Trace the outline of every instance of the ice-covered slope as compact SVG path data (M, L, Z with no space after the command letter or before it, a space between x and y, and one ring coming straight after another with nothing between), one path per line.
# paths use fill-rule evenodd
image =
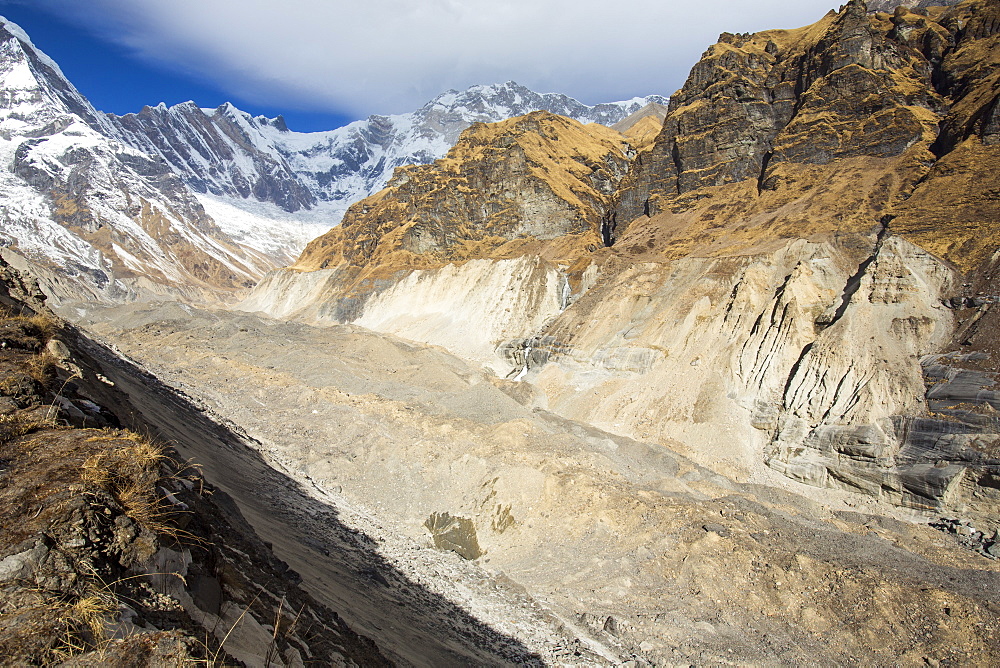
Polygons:
M35 48L21 28L0 18L0 178L0 244L28 260L55 298L88 296L109 299L124 298L146 290L195 294L246 286L273 264L257 253L237 246L213 221L179 178L160 160L116 139L117 129L110 119L94 109L63 75L55 63Z
M329 225L337 224L349 205L383 188L397 167L410 164L426 164L443 157L465 129L475 122L496 122L542 109L581 121L613 125L652 102L666 102L660 95L589 106L561 94L539 94L511 81L503 84L472 87L464 91L447 91L414 112L389 116L376 115L331 131L306 133L290 131L282 118L254 117L227 104L215 109L199 109L192 101L174 106L145 107L140 113L111 118L124 140L146 152L160 155L194 191L229 198L234 206L242 207L244 202L270 202L291 213L312 208Z

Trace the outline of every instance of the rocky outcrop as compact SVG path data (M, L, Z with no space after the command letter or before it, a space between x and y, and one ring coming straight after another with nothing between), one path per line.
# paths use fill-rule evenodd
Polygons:
M616 239L637 217L707 208L706 197L713 196L714 219L756 215L778 224L778 236L806 232L789 228L788 219L797 216L782 206L810 191L833 191L852 200L850 209L834 207L838 228L863 231L906 199L927 192L928 168L948 159L953 149L974 152L991 144L997 52L994 30L996 6L986 2L968 2L949 10L915 13L901 9L892 16L867 14L865 3L854 1L814 25L792 31L768 31L751 35L723 35L694 68L684 87L672 97L664 129L653 148L638 157L613 215ZM975 244L982 233L995 242L987 227L976 232L959 228L968 218L959 211L938 234L953 245ZM851 159L863 157L866 172L877 184L862 201L850 194L863 172L846 173ZM757 195L746 198L738 212L731 209L736 192L699 190L756 181ZM968 248L942 256L969 268L985 259L982 253ZM928 248L928 234L910 218L895 223L895 232L920 234L918 242ZM943 186L955 193L963 191L957 182ZM688 237L702 236L703 229L688 229Z
M803 483L847 489L917 508L966 507L988 515L998 500L988 484L996 464L987 446L997 435L993 421L942 413L926 384L929 372L945 379L952 372L920 364L956 344L955 311L987 306L974 293L989 289L998 240L987 222L1000 216L987 178L998 157L993 128L997 48L995 4L971 0L951 9L871 14L857 1L805 28L724 37L704 55L674 98L653 145L637 154L614 196L581 197L583 215L573 218L565 196L555 209L562 221L587 221L583 227L549 225L544 210L529 210L541 186L511 170L527 155L523 143L506 140L509 124L469 131L449 158L434 166L400 171L392 187L356 206L341 228L312 244L293 270L270 275L245 307L348 321L443 346L509 377L530 381L544 392L538 403L565 416L640 440L677 441L689 457L740 478L765 479L777 472ZM506 295L513 293L535 308L534 332L510 324L502 313L524 313ZM503 264L524 253L534 253L543 272L503 272ZM583 139L578 132L534 145L559 157L568 153L563 141ZM988 341L981 319L996 317L987 310L966 317L965 329ZM556 194L565 173L549 168L534 172ZM986 394L972 402L984 416L991 405ZM498 192L509 204L489 209ZM482 171L478 155L496 169ZM533 154L529 163L551 164Z
M412 166L399 169L385 190L355 205L339 227L310 244L292 269L308 271L342 262L355 267L386 264L394 254L403 253L421 262L452 261L489 253L509 242L544 241L575 235L584 244L600 243L601 214L627 168L631 146L617 133L601 126L584 126L573 120L543 112L537 112L496 124L478 124L466 131L445 158L429 166Z
M810 484L860 491L913 507L972 507L987 517L999 499L989 484L998 461L987 445L998 438L985 377L963 413L939 413L947 384L928 389L926 378L970 377L926 355L954 346L951 298L983 283L999 243L988 221L999 214L987 178L998 156L990 128L996 68L972 63L993 63L1000 52L991 28L997 8L990 3L966 2L951 10L871 16L856 1L811 27L738 36L725 35L694 68L684 89L673 97L663 131L652 148L638 156L620 194L613 218L615 252L604 266L613 271L536 337L534 378L559 412L639 438L681 438L693 459L749 476L758 457L788 477ZM955 303L973 310L986 304L964 296ZM963 286L955 266L971 272ZM608 322L594 323L588 314L600 312ZM969 318L970 329L988 309Z
M314 320L354 321L424 341L454 324L448 339L464 351L501 369L507 365L490 352L505 338L528 335L567 304L571 281L578 286L583 279L582 268L556 262L602 245L602 214L625 172L632 149L623 136L603 126L588 125L542 111L493 125L477 124L466 131L447 157L431 165L400 168L386 189L352 207L342 225L310 243L294 267L268 275L239 307L284 316L296 314ZM454 300L444 296L458 284L466 284L470 291L454 293ZM436 324L411 327L416 320L436 317ZM478 323L473 332L466 317Z
M958 5L962 0L867 0L867 5L869 12L886 12L890 13L894 12L897 7L902 7L913 10L917 10L928 8Z

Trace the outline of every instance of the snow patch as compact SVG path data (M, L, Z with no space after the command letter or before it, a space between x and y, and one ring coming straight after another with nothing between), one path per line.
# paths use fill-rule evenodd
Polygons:
M331 207L318 207L310 211L290 213L271 203L209 195L198 194L197 199L224 233L240 244L277 259L281 258L287 263L293 262L309 241L323 234L340 221L339 211L331 211Z

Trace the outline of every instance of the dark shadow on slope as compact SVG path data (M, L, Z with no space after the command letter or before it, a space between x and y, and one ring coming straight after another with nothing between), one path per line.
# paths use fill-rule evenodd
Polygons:
M101 404L116 408L120 419L133 429L154 433L172 444L182 456L200 465L207 480L233 497L232 513L241 514L262 539L273 545L273 551L302 577L304 587L315 599L340 613L355 631L373 639L385 655L402 664L435 666L448 665L499 665L542 666L545 662L516 639L498 632L444 598L408 578L378 553L374 539L341 523L336 510L310 496L300 484L268 465L257 451L248 445L249 438L213 421L177 391L78 332L75 345L85 372L84 386Z

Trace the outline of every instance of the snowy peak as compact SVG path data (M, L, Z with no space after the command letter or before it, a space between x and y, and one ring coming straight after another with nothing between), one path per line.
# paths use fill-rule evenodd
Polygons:
M109 131L110 127L103 116L76 89L68 80L54 61L35 47L24 31L18 26L0 16L0 87L7 93L0 103L6 112L5 117L29 123L40 121L44 115L53 116L63 113L73 114L98 131Z
M172 106L145 107L140 113L111 118L118 127L120 136L131 145L143 151L160 157L197 193L271 202L290 212L314 206L316 199L299 181L278 149L260 130L264 127L273 130L287 129L283 120L255 118L227 103L210 112L200 108L192 101Z
M475 85L464 91L449 90L430 101L417 114L442 110L448 113L466 115L482 115L497 121L541 110L572 118L584 123L591 122L611 125L650 102L666 103L666 98L655 96L589 106L563 94L553 93L539 94L513 81L501 84L485 85Z
M131 146L112 117L100 113L68 82L54 62L35 48L18 26L5 21L0 22L0 235L0 244L26 259L54 298L120 299L137 294L136 288L191 293L240 289L260 276L272 264L269 260L237 246L214 222L177 175L158 156ZM149 118L166 112L162 109L146 108Z

